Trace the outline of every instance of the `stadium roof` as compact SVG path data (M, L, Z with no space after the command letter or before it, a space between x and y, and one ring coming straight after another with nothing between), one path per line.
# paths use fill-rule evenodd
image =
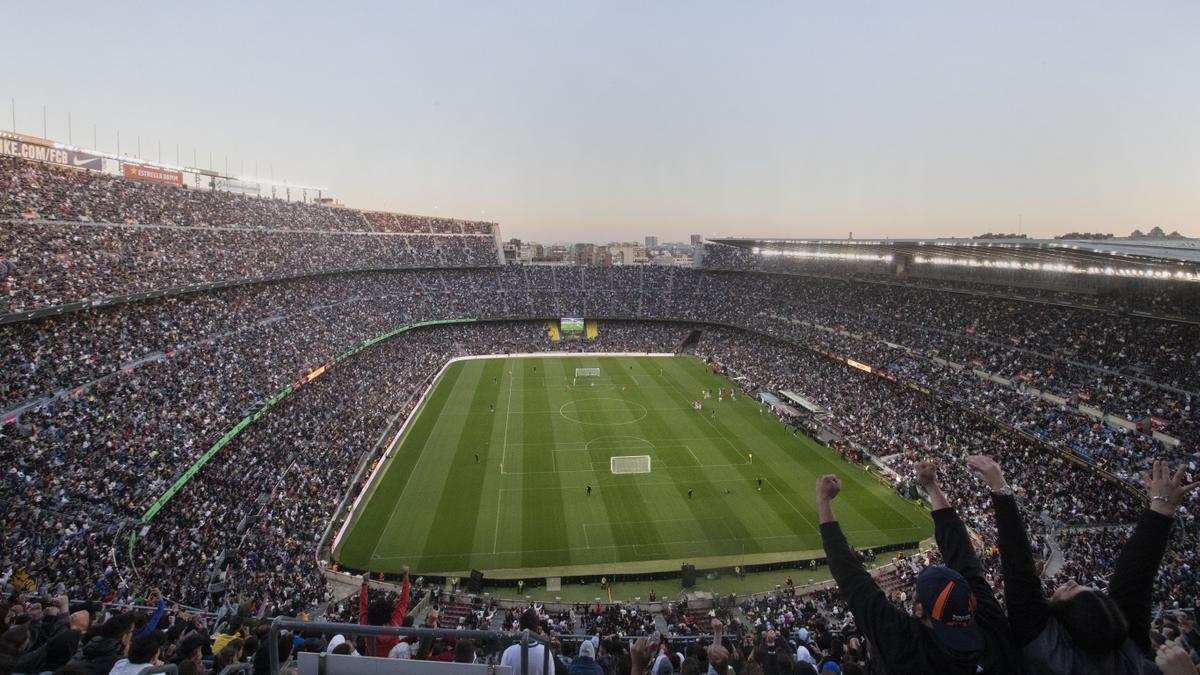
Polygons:
M783 256L870 261L888 261L904 256L916 263L951 265L967 267L1020 269L1200 281L1200 239L1170 239L1124 238L1080 240L1072 239L1025 239L1015 238L993 239L790 239L714 238L709 241L749 249L766 256Z

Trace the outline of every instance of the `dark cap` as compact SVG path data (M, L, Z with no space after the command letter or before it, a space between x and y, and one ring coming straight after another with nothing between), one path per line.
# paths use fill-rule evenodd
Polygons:
M964 577L955 570L942 566L933 566L922 571L916 581L916 595L940 642L955 652L978 652L983 650L983 640L975 621L976 597Z

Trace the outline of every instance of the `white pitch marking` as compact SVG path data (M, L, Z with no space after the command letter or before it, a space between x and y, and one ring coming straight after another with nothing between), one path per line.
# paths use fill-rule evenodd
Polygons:
M502 456L500 464L501 474L505 473L503 467L506 456L508 430L511 411L512 393L513 383L515 379L510 370L509 379L510 377L510 385L508 398L506 404L505 424L502 441Z
M797 513L811 526L819 530L819 528L805 513L800 510L777 488L771 483L770 479L764 479L764 483L770 487Z
M501 499L505 489L500 489L498 492L496 512L496 522L494 532L494 539L493 554L497 554L498 544L498 533L500 521L500 511Z

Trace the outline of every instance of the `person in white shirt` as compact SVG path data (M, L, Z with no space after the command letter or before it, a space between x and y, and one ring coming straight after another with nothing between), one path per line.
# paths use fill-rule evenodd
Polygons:
M528 662L527 675L555 675L555 660L552 655L548 660L548 669L543 668L547 663L545 650L546 646L540 643L534 643L529 645L527 653ZM519 642L510 646L503 652L500 662L500 666L511 666L516 673L521 671L521 646ZM519 626L521 630L527 629L532 633L542 634L540 619L536 609L530 608L523 613L520 619Z

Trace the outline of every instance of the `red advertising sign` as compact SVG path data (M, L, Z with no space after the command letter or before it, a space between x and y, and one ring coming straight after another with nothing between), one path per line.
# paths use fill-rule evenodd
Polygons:
M123 173L126 178L164 184L183 185L183 176L182 172L127 163L123 163Z

